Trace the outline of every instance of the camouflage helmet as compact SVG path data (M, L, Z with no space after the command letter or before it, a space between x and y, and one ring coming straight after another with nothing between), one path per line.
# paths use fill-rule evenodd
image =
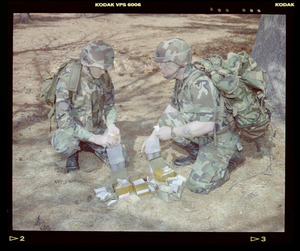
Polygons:
M105 42L101 40L93 40L88 43L84 46L80 55L80 60L82 65L90 67L91 66L97 67L102 69L105 70L111 70L115 67L113 66L114 56L114 52L111 46L109 45Z
M157 47L155 56L154 61L155 62L173 62L180 66L184 67L185 66L191 63L192 59L192 55L191 50L189 46L184 40L177 38L172 38L161 42Z

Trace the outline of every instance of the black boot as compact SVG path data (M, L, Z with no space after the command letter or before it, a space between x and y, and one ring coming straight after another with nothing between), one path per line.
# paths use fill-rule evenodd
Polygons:
M89 143L85 142L80 142L79 146L81 150L82 151L86 152L95 153L94 149L91 147Z
M189 154L189 156L179 159L175 159L173 163L177 166L184 166L195 163L195 162L197 158L199 149L199 145L193 142L191 142L191 143L184 147L183 147Z
M79 146L81 149L81 151L88 152L95 154L100 160L106 164L109 164L108 159L106 155L106 153L105 148L99 145L93 144L95 143L84 142L80 142Z
M234 170L237 166L241 164L246 160L244 156L242 156L239 152L235 152L235 153L229 161L229 163L227 167L229 171L230 172Z
M67 158L66 166L67 172L75 171L80 169L78 162L78 152L75 153Z

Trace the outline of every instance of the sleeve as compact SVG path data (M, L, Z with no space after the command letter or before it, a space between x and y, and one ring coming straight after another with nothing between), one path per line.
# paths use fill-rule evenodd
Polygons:
M201 77L194 81L190 88L191 98L193 105L193 110L197 115L198 120L203 122L214 121L214 115L217 97L215 88L211 80L206 76L201 76Z
M93 134L86 129L75 122L70 115L71 113L71 109L70 96L69 91L65 83L65 82L60 79L57 84L56 91L56 115L58 126L60 129L64 129L66 133L74 136L83 141L87 141Z
M107 125L114 124L117 122L117 111L114 104L114 86L112 82L110 77L108 75L108 79L106 82L105 94L104 109L104 115L106 122Z

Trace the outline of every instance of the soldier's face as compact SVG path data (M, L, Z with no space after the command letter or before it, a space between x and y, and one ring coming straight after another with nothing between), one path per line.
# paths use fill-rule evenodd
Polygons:
M160 63L160 69L164 77L170 76L171 75L175 73L179 66L176 64L172 62L164 62Z
M92 67L89 67L90 72L93 78L97 79L101 77L105 72L106 71L100 68L91 66Z

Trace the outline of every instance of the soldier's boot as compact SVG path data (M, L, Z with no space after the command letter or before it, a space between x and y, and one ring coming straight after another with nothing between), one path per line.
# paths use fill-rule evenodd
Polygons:
M80 146L81 151L93 153L95 153L94 149L87 143L85 142L80 142L79 146Z
M238 152L235 152L235 153L231 158L229 161L229 163L227 167L227 168L229 171L230 172L234 170L237 166L241 164L246 160L245 157Z
M76 152L72 155L67 158L66 165L67 172L70 172L75 171L80 169L78 161L78 151Z
M104 158L103 153L102 155L99 153L104 152L104 147L91 143L85 142L80 142L79 147L80 145L81 151L88 152L95 154L101 161L107 164L107 163Z
M104 153L105 152L104 147L91 143L84 142L80 142L79 147L80 145L81 151L88 152L95 154L100 160L106 164L109 164L108 159ZM125 155L125 167L128 167L129 165L129 157L126 153Z
M184 166L195 163L196 160L198 155L199 149L199 145L193 142L192 142L188 144L189 145L183 147L189 154L189 156L183 158L177 159L175 159L173 163L177 166Z

